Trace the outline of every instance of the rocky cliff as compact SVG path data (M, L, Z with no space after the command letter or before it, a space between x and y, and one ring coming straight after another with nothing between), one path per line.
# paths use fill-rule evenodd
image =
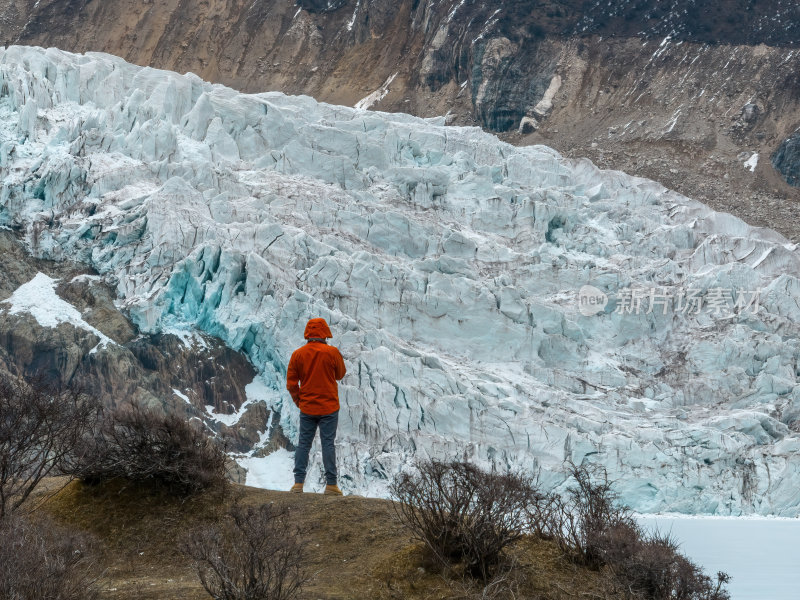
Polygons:
M279 425L267 428L272 416L262 402L253 402L258 396L257 389L247 387L256 374L246 357L224 346L219 340L186 330L143 336L115 305L116 293L86 266L69 261L58 262L35 259L27 254L17 234L0 229L0 370L22 377L40 376L53 383L73 385L99 398L108 407L130 401L184 415L189 419L195 419L232 452L247 453L271 448L270 443L285 445Z
M800 7L791 0L734 0L712 3L695 0L619 0L612 2L581 0L518 1L489 3L470 0L186 0L102 2L98 0L0 0L0 43L36 44L78 51L100 50L119 55L134 63L193 73L247 92L277 90L291 94L308 94L324 101L427 116L448 114L452 123L477 125L501 133L514 144L545 143L570 156L588 156L599 165L649 177L759 225L773 226L795 241L800 235L794 213L800 164L772 159L800 124Z

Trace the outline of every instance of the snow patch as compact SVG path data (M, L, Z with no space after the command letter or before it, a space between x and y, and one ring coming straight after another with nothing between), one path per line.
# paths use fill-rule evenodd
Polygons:
M187 404L192 405L192 403L189 397L185 394L174 388L172 389L173 393L181 399Z
M464 4L466 0L460 0L460 2L452 8L446 19L445 23L450 23L457 12Z
M293 471L294 467L294 453L284 449L279 449L264 457L247 457L238 459L238 464L247 470L245 485L264 489L288 491L294 483ZM314 485L310 481L306 483L306 491L314 491Z
M750 172L754 172L757 166L759 158L759 153L753 153L744 163L744 167L750 171Z
M389 94L389 87L399 73L396 72L388 78L382 85L382 86L355 104L354 108L358 110L366 110L376 103L379 102Z
M358 0L355 7L353 14L346 27L348 31L352 31L357 17L361 2L361 0Z
M66 323L78 328L92 333L100 339L99 343L92 349L92 353L111 344L116 344L110 338L86 322L78 310L56 294L55 287L59 281L40 272L30 281L22 285L7 299L0 303L10 305L8 312L12 315L24 313L32 315L41 327L56 328L59 324Z
M669 133L673 130L677 123L682 110L683 109L679 108L673 114L669 122L665 125L664 134Z
M75 276L71 279L70 283L79 283L83 282L90 283L98 282L102 281L102 277L97 275L83 274Z
M245 391L248 402L263 402L269 407L273 406L276 401L280 399L280 395L272 388L265 383L262 377L256 376L252 382L245 387Z
M214 412L215 408L209 405L205 407L207 414L214 420L224 424L229 427L234 426L244 415L250 405L260 402L264 403L270 408L280 401L280 396L274 389L267 386L261 377L257 375L252 382L245 387L246 399L237 411L231 414L223 414Z
M205 407L206 412L210 418L229 427L234 426L242 417L251 403L249 400L244 402L236 412L229 414L215 413L215 407L207 404Z
M541 117L545 116L549 113L553 106L552 101L562 84L562 79L559 74L555 74L552 78L550 83L542 98L534 108L534 112L537 116Z
M173 335L179 339L185 348L192 349L209 349L210 347L208 343L200 333L193 329L184 325L176 323L171 323L170 325L164 326L161 330L163 334L169 334Z

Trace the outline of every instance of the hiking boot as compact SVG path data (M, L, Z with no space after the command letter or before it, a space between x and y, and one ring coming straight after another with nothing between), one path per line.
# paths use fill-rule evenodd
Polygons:
M327 485L323 493L326 495L343 496L342 492L337 485Z
M290 490L291 493L303 493L303 488L304 484L302 483L295 483Z

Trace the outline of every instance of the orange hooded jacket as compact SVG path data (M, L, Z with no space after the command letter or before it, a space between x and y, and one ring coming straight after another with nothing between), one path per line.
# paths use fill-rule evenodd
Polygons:
M308 321L303 336L309 341L291 355L287 372L287 387L295 403L303 413L311 415L327 415L339 410L338 388L337 381L342 379L347 372L342 356L336 347L328 345L324 340L333 336L324 318L315 318Z

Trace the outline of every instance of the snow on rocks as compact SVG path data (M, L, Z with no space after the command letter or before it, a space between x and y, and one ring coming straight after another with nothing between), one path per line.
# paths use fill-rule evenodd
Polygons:
M750 172L754 172L758 164L759 157L759 153L753 153L744 160L743 164L744 168L748 169Z
M279 412L286 435L296 436L297 412L284 388L285 367L309 317L327 318L349 369L340 389L342 408L338 444L343 488L378 495L397 472L411 467L415 456L464 457L483 465L537 471L548 486L564 483L564 460L602 462L627 502L640 511L800 514L798 342L800 253L777 233L753 227L646 180L566 159L544 146L513 147L476 128L445 127L443 120L357 110L274 93L247 95L185 75L135 66L106 54L75 55L53 49L11 47L0 52L0 225L23 229L32 253L49 258L73 257L91 265L117 288L121 303L145 332L189 325L248 354L268 390L260 401ZM601 311L580 311L579 292L585 285L605 296ZM289 462L282 457L246 458L258 481L275 481L252 461Z
M389 87L399 73L395 73L388 78L381 87L368 95L354 105L356 109L365 110L384 99L389 92Z
M0 311L7 310L9 314L14 315L23 313L31 314L41 327L53 328L61 324L66 323L94 334L99 340L92 353L98 349L114 343L109 337L87 323L77 309L56 294L55 287L58 281L40 272L30 281L22 285L7 299L0 302Z

